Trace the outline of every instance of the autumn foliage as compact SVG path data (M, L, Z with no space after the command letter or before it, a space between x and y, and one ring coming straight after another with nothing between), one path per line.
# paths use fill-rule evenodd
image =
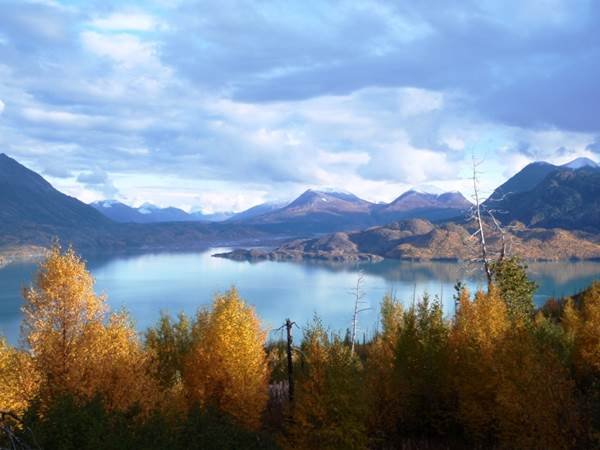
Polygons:
M261 417L268 399L268 367L264 348L266 336L253 309L242 300L235 288L216 297L210 310L203 310L198 314L196 341L187 356L183 373L183 380L191 402L196 402L202 407L212 407L226 413L248 428L257 429L261 422Z
M352 352L349 343L316 319L305 327L301 343L293 349L294 400L273 396L269 386L286 379L286 353L281 345L270 343L253 308L233 289L215 296L213 303L190 318L182 314L174 319L166 314L140 338L125 312L110 313L105 298L94 293L94 280L73 250L62 251L56 246L41 265L33 285L24 291L22 348L14 348L0 338L0 411L7 411L22 420L14 432L26 441L33 433L43 448L275 448L275 443L290 449L485 448L554 449L600 448L600 286L598 282L572 299L555 299L535 313L532 307L532 288L518 259L494 270L496 284L473 295L461 286L456 295L456 315L444 317L441 302L426 295L408 307L388 294L380 305L380 332ZM269 408L280 401L278 417Z
M125 410L135 404L146 409L151 408L157 394L154 381L149 375L149 361L138 340L133 326L125 313L108 314L105 297L96 295L94 291L94 280L87 270L83 261L70 249L63 253L55 246L41 266L33 286L24 290L24 319L22 327L22 337L30 350L32 368L39 380L39 387L35 397L44 404L49 404L56 398L68 394L78 398L88 400L98 395L104 399L106 407L110 410Z

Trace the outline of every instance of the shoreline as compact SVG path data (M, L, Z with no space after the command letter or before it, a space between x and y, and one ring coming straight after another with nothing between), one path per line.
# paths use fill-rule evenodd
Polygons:
M422 257L401 257L397 258L384 256L373 254L366 254L360 253L348 256L319 254L315 255L307 254L278 253L276 250L269 252L262 251L257 248L249 248L247 249L235 249L231 252L217 253L211 255L212 257L232 260L241 262L245 261L250 262L272 261L277 262L292 262L313 261L337 263L375 263L383 261L418 262L442 262L463 263L468 261L457 257L434 257L430 258ZM527 262L600 262L600 257L580 258L581 257L558 258L527 258L521 257L522 261Z

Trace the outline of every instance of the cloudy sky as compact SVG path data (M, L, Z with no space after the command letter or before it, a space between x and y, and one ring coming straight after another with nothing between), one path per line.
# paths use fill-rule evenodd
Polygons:
M262 201L288 199L309 187L326 186L349 190L371 201L389 201L411 186L432 185L442 189L469 192L468 174L473 154L481 162L483 189L489 191L533 159L562 163L579 156L600 159L600 2L575 0L359 1L243 1L22 1L0 0L0 150L38 171L60 189L85 201L114 197L136 205L144 202L207 210L240 210Z

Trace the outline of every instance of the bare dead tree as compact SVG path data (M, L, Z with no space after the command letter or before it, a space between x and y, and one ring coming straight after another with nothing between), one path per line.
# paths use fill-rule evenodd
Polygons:
M285 326L287 334L287 348L286 346L288 381L288 394L290 403L293 403L294 397L294 384L293 371L292 348L293 343L292 340L292 328L295 323L288 318L285 323Z
M294 326L298 327L296 323L287 318L282 326L273 331L282 331L285 327L286 333L286 348L287 370L288 386L287 384L288 395L288 399L291 405L293 403L295 390L293 372L293 351L295 350L301 353L300 350L293 347L293 343L292 330Z
M492 283L493 279L492 267L494 262L500 262L506 257L507 251L507 232L496 217L497 210L488 209L481 200L481 193L479 183L479 174L478 168L481 164L481 161L476 161L473 155L472 162L472 172L473 194L474 203L471 214L471 219L475 221L476 225L476 231L471 234L470 239L477 239L479 250L479 257L475 259L481 263L487 280L488 289ZM485 221L484 216L489 216L500 237L500 249L495 251L490 248L486 235Z
M364 300L366 294L363 289L364 279L364 273L360 270L355 287L352 289L351 293L354 298L354 309L352 322L351 341L351 353L353 356L355 348L356 336L358 322L358 315L361 313L372 308L367 307L361 307L367 303Z
M474 156L472 159L473 171L472 178L475 204L474 207L474 213L477 224L477 229L473 236L478 236L479 245L480 245L481 258L484 270L488 283L488 288L492 283L492 274L490 261L488 257L488 253L481 211L482 207L481 207L479 187L479 182L477 168L480 163L476 162Z
M494 210L488 210L487 213L491 218L496 228L500 234L501 241L501 245L500 254L497 260L497 263L501 261L505 258L507 251L506 232L504 228L496 218Z

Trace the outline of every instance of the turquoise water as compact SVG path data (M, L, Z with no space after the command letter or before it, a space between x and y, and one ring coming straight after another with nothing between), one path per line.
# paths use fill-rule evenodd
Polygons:
M458 263L448 262L425 262L417 263L393 261L355 265L336 265L320 263L264 262L250 263L214 258L209 255L228 249L212 249L203 252L189 253L169 253L87 258L88 266L95 278L97 292L107 294L112 309L124 308L129 311L138 329L142 331L155 322L162 310L176 315L180 310L192 315L200 306L209 304L214 294L235 285L246 300L255 306L265 326L271 329L277 329L288 316L301 325L306 324L316 312L328 327L336 331L343 331L350 326L354 300L349 292L356 283L359 271L364 270L364 284L365 300L371 309L362 313L359 318L360 336L372 334L376 329L379 302L386 292L391 291L407 305L426 291L441 298L447 315L453 314L453 287L457 280L465 280L472 289L482 285L480 274L468 270ZM571 295L600 278L600 262L563 262L559 263L531 263L529 270L530 275L540 286L536 295L536 301L539 305L550 296ZM18 343L21 315L21 289L30 282L36 268L35 264L13 264L0 269L0 332L13 344Z

